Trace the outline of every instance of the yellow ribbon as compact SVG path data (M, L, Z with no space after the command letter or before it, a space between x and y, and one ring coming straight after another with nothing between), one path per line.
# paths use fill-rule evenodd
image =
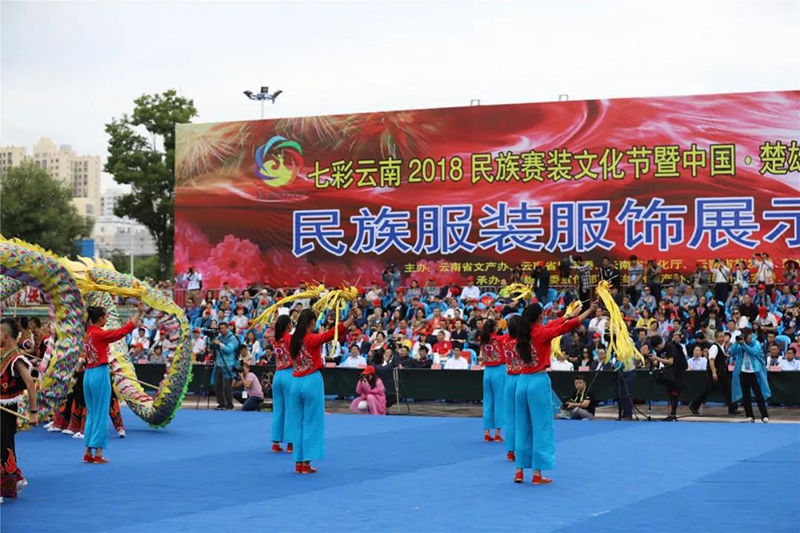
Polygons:
M314 299L319 298L321 294L325 292L325 286L321 283L306 290L296 294L285 297L266 309L257 317L252 322L253 327L271 323L273 315L282 307L286 304L295 301L305 299Z
M635 361L644 362L644 358L636 348L628 332L628 328L623 315L610 292L610 285L607 280L602 280L598 285L596 291L597 296L601 299L609 313L610 321L609 331L610 333L609 348L606 354L606 359L604 362L608 361L612 352L616 355L617 359L627 368L635 367Z
M517 295L512 299L515 301L521 300L526 300L533 297L534 293L533 288L527 285L520 283L513 283L507 287L508 292L512 295Z
M557 358L562 354L560 343L561 339L564 336L562 335L555 338L551 341L551 355ZM565 315L571 315L574 311L578 309L581 304L581 300L574 300L567 306L566 310Z
M317 315L321 315L329 310L335 310L335 320L334 347L338 346L339 341L338 336L338 328L342 311L346 308L348 302L354 302L358 297L358 290L356 286L344 286L340 289L332 290L323 295L318 302L316 302L312 308Z

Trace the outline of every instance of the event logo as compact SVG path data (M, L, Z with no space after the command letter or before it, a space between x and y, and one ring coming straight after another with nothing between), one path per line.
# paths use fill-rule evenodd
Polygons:
M258 148L255 153L254 172L257 177L270 187L281 187L292 182L303 165L302 147L295 141L291 141L281 136L275 136Z

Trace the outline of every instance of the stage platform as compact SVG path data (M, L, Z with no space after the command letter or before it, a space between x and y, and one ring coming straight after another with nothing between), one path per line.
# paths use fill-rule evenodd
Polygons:
M74 532L91 533L294 531L356 532L363 531L430 532L448 531L627 532L800 532L800 509L795 501L800 487L800 425L789 424L621 422L607 421L556 421L557 463L552 486L534 486L513 484L513 465L505 460L504 443L483 443L480 418L442 417L327 415L327 459L317 462L318 475L296 475L291 455L268 452L270 413L182 410L167 430L152 430L124 408L128 439L110 438L109 465L82 464L82 441L37 429L17 436L19 462L30 484L17 500L7 500L0 508L2 533Z

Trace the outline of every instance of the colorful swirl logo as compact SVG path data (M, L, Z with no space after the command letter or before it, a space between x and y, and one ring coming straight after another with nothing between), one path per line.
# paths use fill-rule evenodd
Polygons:
M281 187L290 183L294 180L299 170L303 165L303 158L302 147L295 141L291 141L281 136L275 136L255 150L254 173L265 184L271 187Z

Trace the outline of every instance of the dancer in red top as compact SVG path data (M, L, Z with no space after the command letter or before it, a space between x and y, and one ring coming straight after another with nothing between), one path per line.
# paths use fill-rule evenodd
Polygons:
M505 376L506 372L504 351L502 347L505 339L497 334L498 327L496 322L491 319L486 319L480 337L480 361L483 366L483 407L484 441L488 442L495 441L502 441L501 430L503 423L503 396L505 385ZM495 429L495 435L493 439L490 434L491 429Z
M276 370L273 380L273 407L271 431L272 452L282 452L281 442L287 442L286 452L293 453L292 440L289 434L291 416L288 409L293 379L293 363L289 351L291 336L290 332L291 322L288 315L281 315L277 320L274 328L275 336L273 343L275 358Z
M553 481L542 476L541 470L550 470L554 469L555 445L553 430L552 390L550 379L546 371L550 367L551 341L555 338L576 328L598 308L594 301L590 307L576 318L567 315L542 326L542 306L536 303L527 306L523 312L520 321L516 349L522 363L516 394L516 426L515 449L517 469L514 480L517 484L523 482L523 468L534 468L533 484L547 484ZM580 313L580 307L572 313Z
M313 333L315 321L314 313L309 309L304 309L298 317L296 327L290 341L290 353L293 363L293 380L290 397L291 428L290 433L294 446L294 456L296 464L296 472L304 474L316 473L316 469L311 467L310 462L324 457L324 385L320 370L324 365L321 354L321 345L332 341L336 332L332 330L317 334ZM347 330L354 321L352 316L339 325L338 336L343 339Z
M108 364L108 355L109 345L123 338L133 330L135 322L142 317L144 306L140 303L132 319L123 327L113 330L102 330L107 321L106 309L99 307L89 307L87 311L89 319L84 346L86 354L86 371L84 377L84 396L87 407L87 416L84 434L85 451L84 462L101 464L109 462L102 454L102 449L106 447L108 438L107 419L112 392ZM96 450L93 457L92 449Z

